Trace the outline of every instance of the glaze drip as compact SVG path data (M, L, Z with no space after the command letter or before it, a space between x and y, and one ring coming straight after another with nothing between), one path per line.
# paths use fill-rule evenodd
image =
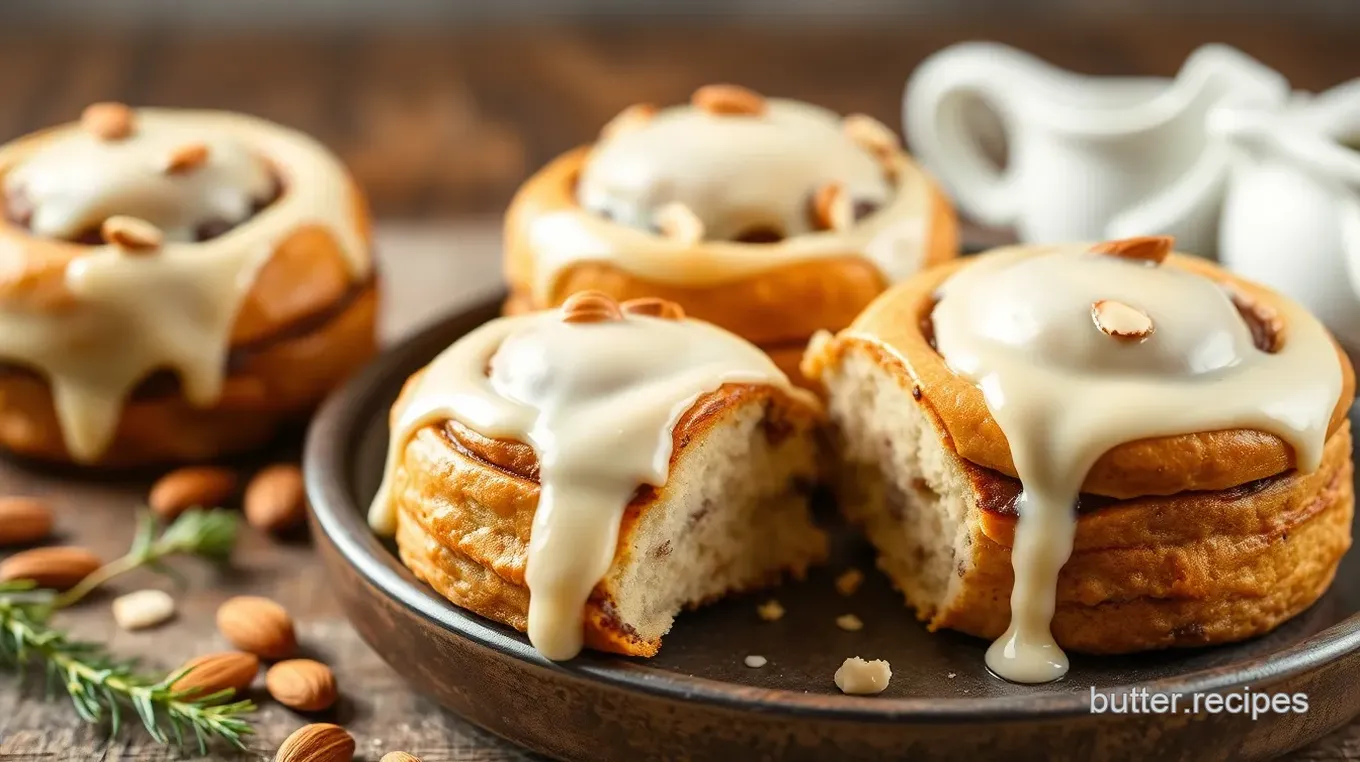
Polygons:
M772 384L815 405L808 393L792 388L784 375L755 346L707 323L634 314L567 323L559 310L495 320L466 335L433 360L396 403L384 479L370 508L369 521L375 531L388 535L396 530L400 463L408 442L423 427L452 419L487 437L528 443L540 461L540 491L529 542L525 580L530 592L527 633L534 647L551 660L571 659L582 647L584 609L592 589L606 574L614 558L622 515L640 485L664 486L668 478L674 425L699 397L728 383Z
M1089 469L1109 449L1139 439L1227 429L1253 429L1275 434L1292 446L1300 471L1318 468L1330 419L1342 387L1342 372L1333 342L1319 323L1293 302L1284 302L1280 311L1288 336L1276 353L1261 351L1229 294L1213 281L1168 264L1096 254L1083 247L1065 245L1031 256L1028 249L994 254L956 273L944 283L932 316L936 347L951 369L976 383L1008 442L1022 488L1012 559L1015 574L1009 630L987 650L988 667L1015 682L1036 683L1057 679L1067 672L1068 660L1048 630L1054 612L1058 573L1070 555L1076 530L1074 505ZM1140 335L1115 335L1093 318L1097 302L1110 301L1131 311L1118 317L1122 326L1144 327L1132 314L1144 315L1149 325Z

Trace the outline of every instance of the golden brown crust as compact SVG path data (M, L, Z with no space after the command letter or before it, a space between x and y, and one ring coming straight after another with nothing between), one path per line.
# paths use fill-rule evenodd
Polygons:
M526 626L528 595L524 575L530 531L538 500L536 457L523 443L489 439L447 422L420 428L403 451L392 477L392 495L397 507L397 540L403 563L453 603L523 631ZM782 425L807 429L820 420L820 412L767 385L729 384L698 399L673 428L672 467L689 446L742 407L757 401L767 406L766 436L785 436ZM601 582L587 604L585 642L589 648L637 656L654 656L660 641L641 639L612 615L611 591ZM628 540L647 511L659 501L660 493L652 487L641 487L623 515L615 564L625 561L632 545ZM413 387L418 374L406 383L403 398Z
M505 273L512 292L506 306L508 314L557 306L569 295L580 290L599 290L620 301L653 295L679 303L690 316L717 324L759 345L804 341L818 329L837 330L850 324L867 303L884 290L885 283L877 268L858 251L787 265L727 283L687 287L646 280L605 262L580 262L565 269L546 299L539 301L531 292L538 260L527 231L534 220L550 212L580 209L575 197L575 184L589 150L588 146L569 151L548 164L521 187L507 211L505 233ZM936 185L929 180L928 242L922 267L942 262L957 255L957 223L954 211Z
M1265 633L1307 608L1327 589L1350 542L1353 499L1350 426L1346 422L1329 437L1320 469L1306 475L1292 471L1243 488L1116 501L1080 515L1073 554L1060 573L1052 631L1061 647L1091 653L1114 653L1230 642ZM979 510L976 522L968 527L971 541L956 595L940 611L918 606L918 614L932 629L951 628L989 639L1001 636L1010 618L1009 595L1014 581L1010 551L1016 523L1014 515ZM981 469L969 470L973 489L987 491L986 481L1007 478Z
M96 465L117 467L205 460L258 447L270 441L281 427L307 413L340 381L364 365L376 352L375 324L378 300L376 283L369 283L336 316L296 337L283 336L240 353L239 361L226 378L221 399L209 408L194 408L172 387L169 394L134 395L125 407L112 443ZM52 403L50 387L39 375L25 372L0 373L0 446L24 457L63 462L70 461Z
M309 410L337 383L376 353L376 283L356 284L339 242L327 229L305 223L281 240L256 277L239 310L231 332L231 349L264 348L242 352L245 364L230 370L220 402L207 409L195 408L177 394L130 400L125 408L114 441L95 465L118 466L205 459L256 447L271 438L282 422ZM61 310L72 301L65 280L66 265L90 250L85 244L35 236L0 213L0 301L34 310ZM69 460L56 423L48 383L30 373L0 374L0 445L21 455L59 461ZM350 180L351 214L366 246L371 246L371 222L366 201L358 186ZM63 127L27 135L10 145L9 155L19 158L29 155ZM344 309L304 335L289 336L291 330L340 305ZM0 165L0 183L11 167Z
M813 362L828 363L851 346L862 347L897 376L902 387L916 394L938 429L947 435L948 446L968 462L1015 477L1016 473L1007 440L987 408L980 390L971 382L954 374L931 345L925 330L939 286L969 260L962 260L923 272L885 293L847 330L816 355ZM1082 486L1084 492L1119 498L1174 494L1188 490L1217 491L1280 474L1294 466L1293 449L1277 436L1261 431L1237 429L1138 440L1112 448L1095 463ZM1187 270L1220 282L1262 314L1269 315L1282 298L1265 288L1246 282L1202 259L1172 254L1162 264ZM1334 434L1343 424L1356 390L1354 372L1344 350L1336 347L1343 374L1343 385L1328 431Z

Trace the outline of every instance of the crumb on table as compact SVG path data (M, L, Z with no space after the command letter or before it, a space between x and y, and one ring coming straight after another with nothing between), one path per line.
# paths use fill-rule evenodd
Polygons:
M857 656L846 659L834 674L835 685L844 693L860 695L877 694L887 688L892 675L889 662L885 660L867 661Z
M765 621L770 622L776 621L782 618L786 613L784 607L776 600L773 599L757 607L757 612L760 618Z
M864 575L858 568L850 568L835 579L835 587L841 595L850 596L856 592L864 581Z
M838 627L846 631L855 632L861 630L864 626L862 621L854 614L846 614L837 617L836 622Z
M747 667L754 668L759 668L764 666L769 662L766 658L760 655L749 655L745 657L744 662Z

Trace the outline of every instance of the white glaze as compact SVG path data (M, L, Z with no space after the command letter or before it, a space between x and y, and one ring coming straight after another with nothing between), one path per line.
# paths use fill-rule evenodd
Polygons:
M182 112L148 109L136 111L136 134L126 142L94 142L75 124L0 149L0 174L18 179L38 203L33 216L46 230L72 232L97 223L104 214L132 209L170 225L167 243L157 251L133 256L110 245L89 247L65 268L65 284L74 301L67 308L36 308L15 297L0 304L0 358L35 368L48 379L67 448L76 461L95 461L108 447L129 392L153 371L168 367L180 376L186 398L197 407L213 405L221 393L232 326L257 273L282 241L303 226L318 226L333 235L355 278L365 278L372 264L353 210L352 186L342 165L323 147L305 135L258 119L221 112ZM240 226L204 243L189 242L193 225L224 216L239 219L242 206L259 195L258 167L239 151L265 158L284 183L281 197ZM147 166L190 140L209 144L211 156L202 180L192 171L181 178L190 192L178 198L146 173ZM0 238L0 267L9 268L26 256L25 248L52 244L11 234Z
M1333 343L1320 324L1295 303L1283 301L1280 313L1288 330L1283 348L1273 355L1256 349L1249 329L1228 295L1215 282L1174 267L1093 254L1069 245L1031 256L1023 249L993 254L947 279L933 316L937 348L952 369L980 386L989 410L1007 439L1023 489L1012 555L1015 574L1009 630L987 651L988 667L1009 680L1029 683L1055 680L1067 671L1067 659L1049 632L1059 571L1071 553L1076 526L1073 508L1088 470L1102 454L1121 444L1145 438L1238 428L1271 432L1292 445L1300 471L1312 471L1319 465L1329 422L1341 389L1342 373ZM1143 340L1116 339L1098 330L1091 317L1092 303L1103 298L1116 300L1146 313L1156 329Z
M492 321L467 335L432 360L395 408L384 480L370 508L369 523L378 533L393 534L397 519L393 480L408 442L422 427L452 419L487 437L528 443L538 456L541 489L531 531L525 579L530 592L528 636L535 647L551 660L575 657L582 645L583 615L588 596L613 563L621 516L640 485L664 486L669 473L673 426L700 396L729 383L767 383L815 404L808 393L795 389L762 351L732 334L697 320L676 321L633 315L617 321L567 324L556 310Z
M604 262L650 281L685 286L709 286L744 278L796 262L842 256L863 256L893 283L919 270L927 244L932 189L923 174L900 151L879 159L847 139L835 115L807 104L771 99L769 117L707 115L687 106L664 110L642 127L601 140L587 161L580 184L581 206L544 213L528 223L529 248L537 258L533 288L535 298L546 303L563 271L580 262ZM698 244L657 235L649 229L652 214L670 201L681 201L705 223L709 239L734 235L758 222L771 222L794 234L774 243L752 244L710 239ZM843 182L854 198L879 200L884 206L842 231L811 231L807 202L818 185L829 180ZM594 208L608 208L624 225L595 212Z

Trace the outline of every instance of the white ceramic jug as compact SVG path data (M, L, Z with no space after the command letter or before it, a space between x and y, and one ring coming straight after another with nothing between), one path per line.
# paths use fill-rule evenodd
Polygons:
M1220 252L1223 263L1239 273L1285 293L1315 313L1351 352L1360 351L1360 79L1279 113L1229 109L1214 113L1209 120L1210 135L1234 149L1233 166L1221 218Z
M1023 242L1101 239L1160 233L1176 234L1179 249L1212 256L1218 211L1228 164L1226 150L1210 144L1205 133L1206 114L1222 105L1278 107L1288 99L1289 85L1280 75L1234 49L1216 44L1195 50L1174 80L1157 78L1092 77L1064 71L1013 48L991 43L964 43L932 55L912 74L904 99L904 123L914 154L946 185L964 211L987 225L1013 225ZM998 115L1006 131L1009 160L1002 168L988 158L968 117L983 102Z

